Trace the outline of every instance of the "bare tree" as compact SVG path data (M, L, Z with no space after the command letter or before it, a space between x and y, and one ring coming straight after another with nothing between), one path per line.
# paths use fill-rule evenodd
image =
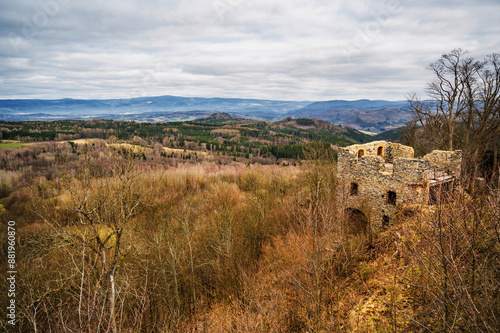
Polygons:
M498 195L494 193L472 201L469 196L457 192L452 195L454 202L446 205L439 203L434 208L433 213L419 213L400 227L403 236L398 234L401 253L409 268L404 274L403 278L412 290L413 296L412 302L420 308L415 313L414 322L420 327L425 327L429 331L458 332L497 332L499 323L499 294L490 292L498 288L499 240L495 232L495 222L498 218Z
M428 67L435 75L436 79L428 84L426 88L427 93L432 101L421 101L416 94L411 94L408 98L411 110L420 124L435 134L437 134L438 144L439 148L444 149L453 150L454 146L455 130L457 122L465 111L467 106L466 89L465 81L473 75L463 69L475 70L474 66L469 66L473 61L473 59L464 57L467 53L460 49L456 49L444 55L439 59Z
M86 151L78 168L69 172L63 182L69 196L65 211L72 214L68 225L66 220L52 213L54 207L39 207L39 215L54 231L54 235L60 245L65 248L76 276L80 276L79 291L75 293L75 299L78 306L78 321L80 330L84 325L84 316L90 330L117 332L117 314L119 293L117 273L131 243L127 236L127 230L140 205L146 202L151 195L157 183L153 181L151 186L139 183L140 172L136 171L136 161L117 155L110 156L110 164L103 166L102 161L94 159ZM84 306L87 312L83 317ZM96 302L102 295L103 299Z
M408 99L411 110L424 135L420 140L426 142L435 148L452 150L461 148L464 152L464 164L466 173L469 177L469 189L474 190L474 181L480 174L481 168L486 171L485 167L480 165L488 150L493 151L493 162L487 171L491 174L491 168L496 171L498 167L498 143L500 136L500 60L498 54L492 54L482 61L478 61L471 57L466 57L467 53L458 48L444 55L437 61L431 64L428 68L435 74L435 80L428 84L426 90L430 100L422 100L415 94L409 95ZM404 139L417 148L419 139L415 134L415 128L411 128L413 132L408 131L409 137Z
M494 154L493 172L496 172L498 156L498 142L500 135L500 60L498 54L491 54L481 63L469 64L476 67L472 70L464 66L464 72L472 72L476 75L466 79L467 112L463 116L463 121L465 128L465 141L463 145L464 149L468 155L468 159L474 163L470 163L472 167L471 174L474 180L478 175L479 161L488 149L492 149Z

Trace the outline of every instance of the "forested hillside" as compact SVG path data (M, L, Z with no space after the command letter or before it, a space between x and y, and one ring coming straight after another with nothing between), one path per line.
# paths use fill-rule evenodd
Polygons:
M4 140L16 140L21 142L64 141L93 138L104 139L114 143L119 142L125 142L139 145L145 147L153 147L158 144L170 148L217 153L235 157L243 157L258 156L295 159L304 158L302 151L308 142L321 142L327 146L334 144L343 146L369 140L369 136L353 129L339 127L324 121L303 118L295 119L290 118L277 122L266 122L237 118L223 113L195 121L186 122L152 123L128 122L108 120L73 121L35 122L0 122L0 138Z

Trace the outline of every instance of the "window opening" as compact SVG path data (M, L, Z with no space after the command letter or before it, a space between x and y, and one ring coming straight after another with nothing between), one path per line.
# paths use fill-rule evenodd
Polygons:
M386 228L389 226L390 222L390 218L386 215L384 215L382 219L382 225L385 229Z
M350 191L350 195L358 195L358 184L356 183L351 183Z
M388 204L395 205L396 205L396 203L397 197L396 192L390 191L388 191L387 196L388 194L387 200Z
M382 156L383 151L383 147L378 147L377 151L377 155L380 156Z

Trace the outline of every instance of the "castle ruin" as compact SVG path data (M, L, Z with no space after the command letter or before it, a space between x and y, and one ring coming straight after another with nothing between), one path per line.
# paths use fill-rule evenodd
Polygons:
M338 176L339 182L347 187L347 212L352 220L363 220L365 229L369 221L372 231L382 230L391 224L396 211L405 205L425 205L434 204L442 199L442 194L451 190L460 175L462 156L462 151L443 151L435 150L421 158L414 158L414 152L413 148L399 144L382 141L369 142L371 143L354 145L338 149Z

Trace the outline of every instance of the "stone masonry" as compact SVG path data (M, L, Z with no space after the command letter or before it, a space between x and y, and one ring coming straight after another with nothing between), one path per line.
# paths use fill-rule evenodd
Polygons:
M400 144L383 141L376 141L365 144L361 144L340 148L338 154L338 177L340 184L344 184L348 194L346 207L350 213L354 212L358 215L362 215L373 231L382 230L392 223L396 211L406 205L418 204L423 205L433 204L436 199L436 193L450 190L460 174L462 155L462 151L434 151L421 158L414 158L414 149Z

